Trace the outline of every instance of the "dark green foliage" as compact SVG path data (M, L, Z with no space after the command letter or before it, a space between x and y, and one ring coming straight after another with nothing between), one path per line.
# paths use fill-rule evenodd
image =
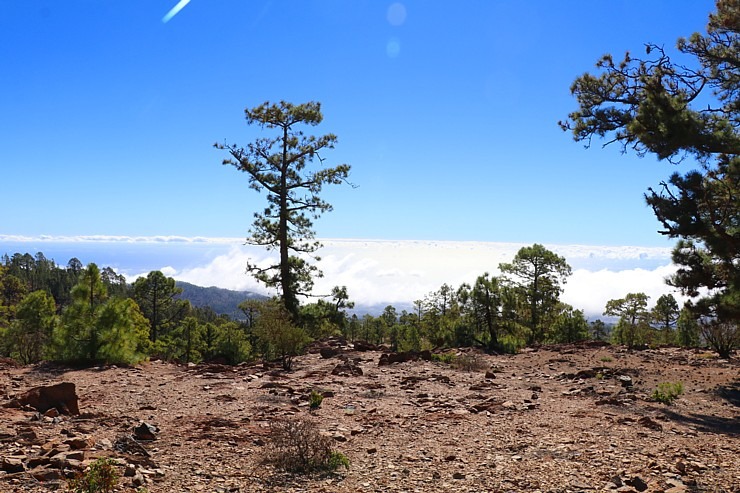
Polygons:
M453 352L446 352L444 353L433 353L431 357L432 357L432 361L450 365L457 359L457 355Z
M502 290L506 289L502 284L498 278L492 277L487 273L477 278L470 294L470 299L472 310L473 319L478 332L482 334L487 334L488 338L487 345L490 349L497 349L499 346L499 339L505 330L505 324L502 310L503 306ZM462 288L461 294L465 292Z
M249 360L252 355L252 347L244 330L238 323L230 321L225 321L221 324L217 325L218 331L215 348L217 357L229 364L237 364Z
M414 313L403 312L399 317L394 307L387 306L382 315L375 317L366 313L358 323L359 327L352 327L351 338L360 338L376 344L390 343L391 349L403 351L451 347L478 346L486 350L513 353L525 345L528 340L542 342L546 340L569 341L581 340L588 337L588 326L581 312L558 302L563 280L571 271L565 260L537 244L520 250L512 264L501 264L512 278L494 277L487 273L478 277L473 285L463 283L457 290L445 284L421 300L414 301ZM534 309L537 331L531 329Z
M691 311L684 307L680 310L676 326L676 341L680 346L687 347L696 347L699 343L700 328L695 316L691 312Z
M197 363L202 361L207 348L203 337L204 328L205 324L200 323L198 319L192 316L186 318L166 335L159 338L152 348L152 354L167 361L176 361L186 363Z
M44 358L56 321L56 309L54 301L45 291L36 291L25 296L17 306L16 318L12 323L5 337L10 347L10 356L25 364L37 362Z
M589 334L589 326L584 316L583 311L577 310L570 306L562 303L559 312L555 317L548 334L548 340L557 343L571 343L588 339Z
M590 330L591 336L594 340L598 340L603 341L607 340L608 332L608 327L602 320L598 319L590 322Z
M333 288L330 300L321 299L314 303L302 306L300 313L301 324L311 338L318 339L333 335L337 335L345 332L348 321L347 310L354 308L354 302L350 301L348 295L346 286L337 286Z
M61 323L55 327L53 335L53 355L61 361L122 363L135 363L144 359L148 353L148 344L149 324L141 313L137 304L132 299L108 298L106 285L102 281L98 267L92 263L81 273L79 282L72 290L72 304L66 308L62 314Z
M528 344L543 342L545 338L548 324L552 322L552 316L556 314L556 308L562 288L567 278L571 273L571 269L564 258L548 250L540 244L534 244L533 246L520 249L512 263L504 263L499 266L502 273L508 276L507 280L517 288L526 302L528 313L525 324L529 330Z
M0 290L0 300L5 292L6 297L14 292L16 298L13 304L17 304L25 293L38 290L46 291L54 298L58 312L71 303L71 290L77 283L79 275L82 270L82 264L75 258L71 259L66 267L58 266L54 261L45 257L43 253L39 252L35 255L15 253L11 256L6 255L2 256L2 262L5 267L6 275L13 277L5 282L5 288ZM19 288L23 294L18 298ZM2 288L3 281L0 280L0 288Z
M658 342L664 344L673 344L675 341L675 334L672 332L676 325L679 315L679 306L674 296L670 294L666 294L659 297L654 307L651 312L651 319L658 331Z
M154 343L160 335L164 335L180 322L188 313L190 305L187 301L178 299L181 289L176 287L174 279L166 277L159 271L152 271L144 278L137 279L133 285L133 299L138 303L144 316L150 321L150 338Z
M280 359L283 369L291 371L294 357L302 353L311 339L303 328L296 326L293 322L291 316L279 300L273 300L264 301L255 324L254 331L258 338L261 353L268 359L276 358Z
M649 312L647 308L647 302L649 297L643 293L628 293L625 298L619 299L609 300L604 311L604 315L619 317L619 321L614 330L615 343L624 344L631 348L635 347L636 345L644 343L647 329L649 329Z
M318 102L296 105L282 101L277 104L265 103L252 109L245 109L246 123L277 131L276 136L261 138L243 148L236 145L215 144L216 148L227 151L230 156L222 162L248 174L250 187L259 192L266 191L268 204L263 211L255 213L248 243L266 247L279 253L279 262L268 266L249 264L248 269L256 278L268 286L280 288L282 302L295 323L299 321L299 296L309 294L313 285L313 277L321 274L316 267L305 260L305 255L311 255L321 246L315 239L312 220L333 208L320 197L324 185L343 183L348 176L350 168L347 164L310 171L305 168L315 160L323 162L320 152L334 147L337 138L333 133L318 137L305 135L299 129L302 125L317 126L323 119Z
M655 189L649 188L645 198L663 228L660 233L679 240L673 252L673 262L680 268L667 282L693 299L686 305L712 340L738 340L740 318L740 126L740 12L736 0L717 0L715 13L711 14L705 33L695 33L687 39L678 39L677 50L694 62L690 64L675 63L660 44L646 44L646 59L635 58L628 53L621 62L615 63L611 55L604 56L597 65L599 75L585 74L576 79L570 90L580 105L561 126L566 130L572 130L575 140L590 143L594 136L620 144L624 150L631 148L641 156L650 153L671 162L692 158L698 167L683 174L675 172ZM724 336L717 338L712 336L716 331Z

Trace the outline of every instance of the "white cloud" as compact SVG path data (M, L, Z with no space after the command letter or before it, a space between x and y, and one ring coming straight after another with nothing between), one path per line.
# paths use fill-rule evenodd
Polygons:
M4 235L0 234L0 243L9 242L22 242L27 243L31 242L50 243L133 243L137 244L144 243L184 243L188 244L201 243L219 244L232 243L235 241L244 241L231 238L207 237L188 237L172 235L168 236L134 236L112 235L77 235L73 236L53 235L26 236L22 235Z
M468 242L362 240L344 240L323 240L324 247L320 252L322 261L318 264L325 276L316 280L314 294L328 294L333 286L346 285L352 299L360 305L407 304L422 298L446 283L456 288L464 282L472 283L476 277L486 272L498 275L498 263L511 261L523 244ZM600 316L607 300L622 297L630 292L646 292L653 301L662 294L672 292L663 279L675 271L669 260L670 250L657 248L546 245L571 262L583 266L576 269L566 284L563 300L593 316ZM263 250L255 247L235 245L231 239L228 249L203 265L178 270L170 266L166 267L169 275L181 280L203 286L213 286L266 293L266 289L245 272L248 261L264 265L275 259ZM631 268L616 270L601 268L604 262L616 259L630 264ZM637 267L648 261L660 264L650 268Z
M444 283L456 288L464 282L472 283L482 273L498 274L498 264L511 261L523 244L515 243L437 241L415 241L323 239L324 247L318 252L322 259L318 265L325 275L316 280L314 294L328 294L333 286L346 284L351 298L360 305L409 304L436 290ZM101 265L113 263L130 281L155 269L179 280L203 286L213 286L270 294L245 271L248 261L265 266L276 259L274 254L257 247L245 246L243 239L169 236L145 237L113 236L65 236L25 237L0 235L0 242L32 245L45 251L57 246L76 251L87 248L90 257ZM551 245L545 244L547 248L565 257L574 271L565 286L563 300L593 316L600 316L608 300L622 297L630 292L646 292L653 302L662 294L672 292L663 279L674 272L668 248L623 246Z
M669 286L665 285L665 279L676 271L676 267L670 263L648 271L640 268L614 271L604 269L595 272L582 269L576 270L568 280L562 297L563 301L583 310L588 316L601 316L608 300L622 298L629 293L643 292L650 297L649 304L653 305L661 295L671 293L679 300L684 299Z

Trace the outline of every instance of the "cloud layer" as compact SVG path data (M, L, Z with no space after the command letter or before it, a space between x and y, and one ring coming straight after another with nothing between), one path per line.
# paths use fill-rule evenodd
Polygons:
M407 305L446 284L456 287L465 282L472 283L476 277L486 272L497 275L499 263L511 261L523 244L502 243L411 241L354 240L325 240L319 265L325 276L316 280L315 294L326 294L336 285L346 285L351 296L359 305L370 306L390 304ZM608 299L620 298L629 292L645 292L654 300L662 294L672 292L663 280L674 271L668 249L657 248L545 245L566 258L575 269L566 284L563 300L593 316L600 316ZM166 273L178 279L200 285L213 285L234 289L267 292L244 272L247 262L266 264L273 260L266 252L258 248L232 244L227 250L204 265L180 270L165 265Z
M482 242L362 240L325 239L319 253L322 259L318 264L325 276L316 280L314 294L328 294L333 286L346 284L351 298L360 306L391 305L406 306L447 284L455 288L465 282L471 283L482 273L498 274L498 264L511 261L523 244ZM31 251L58 252L85 251L90 258L81 260L113 266L131 280L152 270L160 270L167 275L194 284L270 294L245 271L248 262L264 265L274 261L274 256L263 249L244 245L243 239L165 236L149 237L103 236L30 238L0 235L0 246L28 246ZM566 283L563 300L593 316L600 316L607 300L622 297L629 292L646 292L653 302L662 294L672 292L663 280L675 270L670 261L670 248L617 246L552 245L546 247L564 257L573 268L573 274Z

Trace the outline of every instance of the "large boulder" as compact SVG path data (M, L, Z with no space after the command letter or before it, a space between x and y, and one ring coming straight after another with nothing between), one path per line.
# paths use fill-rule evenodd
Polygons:
M44 413L51 409L57 409L60 413L70 415L79 415L78 398L76 392L75 384L70 382L63 382L55 385L35 387L18 396L4 405L4 407L20 407L29 406L35 409L40 413Z

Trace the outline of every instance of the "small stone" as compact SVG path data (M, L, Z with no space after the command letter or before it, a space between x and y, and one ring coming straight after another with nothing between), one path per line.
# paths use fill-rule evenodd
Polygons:
M55 408L51 408L44 412L44 417L50 418L54 418L59 416L60 415L59 411Z
M15 473L24 471L25 467L22 459L15 457L5 457L0 464L0 469L8 473Z
M145 422L143 422L134 429L134 436L137 440L150 441L156 440L156 434L160 430L155 426Z
M65 441L64 443L70 446L71 449L74 450L88 449L92 447L95 443L93 439L79 438L73 438Z
M501 406L506 409L508 409L513 410L517 408L517 405L512 401L505 401Z

